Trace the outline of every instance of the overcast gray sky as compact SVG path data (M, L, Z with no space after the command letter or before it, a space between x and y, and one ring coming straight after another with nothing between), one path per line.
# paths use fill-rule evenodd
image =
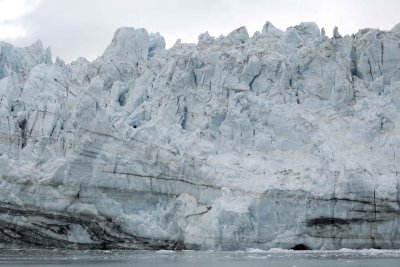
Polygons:
M389 30L400 21L400 0L262 0L166 0L162 1L148 0L0 0L0 40L9 42L19 46L26 46L39 39L43 40L44 45L52 48L53 56L59 56L68 62L82 56L92 60L101 54L111 41L114 31L121 26L141 27L145 28L150 32L160 32L166 39L167 47L172 46L179 37L184 42L197 42L198 35L206 31L215 36L224 35L241 26L246 26L250 34L262 29L263 24L268 20L281 29L296 25L303 21L315 21L320 27L324 27L329 35L336 24L341 34L350 34L355 32L359 29L368 27Z

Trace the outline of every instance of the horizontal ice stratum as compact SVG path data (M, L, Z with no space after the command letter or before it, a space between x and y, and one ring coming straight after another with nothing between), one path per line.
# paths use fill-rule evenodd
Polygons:
M400 24L389 31L363 29L351 36L341 36L336 27L331 39L314 23L304 23L281 31L268 22L250 38L244 26L217 39L204 32L196 45L178 42L171 48L166 50L164 38L158 34L149 34L145 29L119 28L103 54L91 63L82 57L66 65L60 58L53 62L50 51L39 41L28 47L20 48L0 42L0 241L3 247L35 247L97 249L211 249L230 250L282 248L287 249L400 248Z

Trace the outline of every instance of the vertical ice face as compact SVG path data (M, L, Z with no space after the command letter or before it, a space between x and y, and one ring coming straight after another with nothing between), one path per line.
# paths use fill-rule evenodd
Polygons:
M149 40L148 53L148 57L152 57L158 53L159 53L164 50L166 45L164 37L162 36L158 33L151 33L150 36Z
M269 21L267 21L263 27L262 31L262 35L276 37L280 37L282 36L284 32L281 30L277 28Z
M336 27L331 39L315 23L307 22L281 31L268 22L251 38L244 27L216 39L207 33L200 35L198 45L178 42L170 49L165 49L165 39L159 34L148 34L145 29L120 28L101 57L91 63L82 57L67 65L59 59L52 63L50 50L38 42L24 49L0 42L0 239L5 244L74 248L179 249L183 248L220 249L271 248L400 248L399 218L400 202L399 154L400 64L400 37L397 25L391 32L365 28L352 36L341 37Z
M110 60L118 59L122 61L130 61L134 63L141 64L146 64L147 60L148 51L149 45L149 35L145 29L138 29L126 27L124 28L119 28L115 33L111 43L105 51L102 57L106 60Z

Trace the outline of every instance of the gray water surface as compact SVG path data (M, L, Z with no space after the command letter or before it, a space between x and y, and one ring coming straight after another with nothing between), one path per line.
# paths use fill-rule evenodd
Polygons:
M166 267L198 267L202 266L207 267L269 267L267 266L286 267L335 267L339 266L364 267L400 267L400 251L392 250L367 250L355 251L351 250L329 251L294 251L274 250L266 251L256 250L233 252L220 252L208 251L204 252L188 251L175 252L165 251L86 251L60 250L20 250L0 249L0 266L20 267L24 266L37 267L45 266L49 267L60 266L72 266L76 267L81 266L98 267L109 266L116 267L139 266Z

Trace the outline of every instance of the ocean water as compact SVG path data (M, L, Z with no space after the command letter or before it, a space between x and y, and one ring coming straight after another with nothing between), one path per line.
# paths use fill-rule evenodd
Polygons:
M0 249L0 266L20 267L24 266L35 267L51 266L98 267L108 266L113 267L149 266L156 267L260 267L274 266L279 267L335 267L339 266L364 267L400 267L400 251L392 250L367 250L311 251L291 251L276 249L265 251L256 249L247 251L227 252L203 251L205 252L189 251L172 252L170 251L84 251L62 250L20 250Z

